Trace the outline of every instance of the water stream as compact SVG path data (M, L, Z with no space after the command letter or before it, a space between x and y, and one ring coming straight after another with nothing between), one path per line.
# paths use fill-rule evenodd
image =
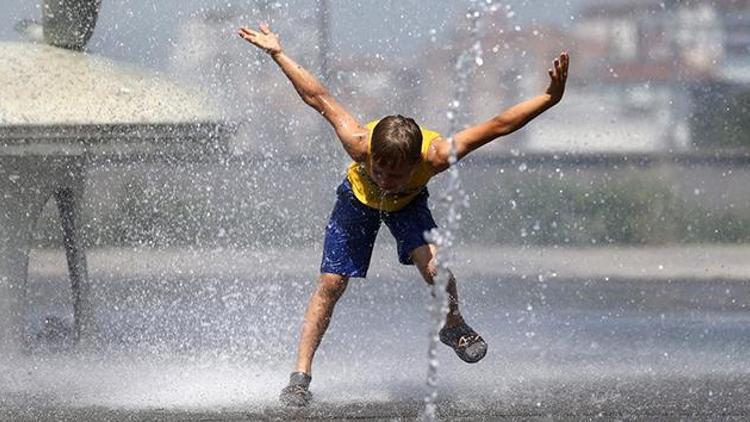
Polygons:
M435 421L437 409L436 402L438 395L438 366L437 349L439 341L439 331L444 326L449 306L449 296L446 290L452 276L450 269L453 259L453 244L460 225L461 210L468 207L468 197L462 187L458 169L456 151L453 135L462 129L465 124L461 110L468 92L469 78L475 70L483 64L481 40L482 32L482 17L498 9L491 0L471 0L471 5L466 15L469 22L469 38L472 42L472 47L462 52L457 59L455 66L456 82L455 93L446 115L449 125L451 152L447 186L439 198L440 203L445 212L445 218L441 225L442 229L434 229L426 235L427 239L438 247L435 259L438 272L434 279L433 288L433 300L428 308L431 316L432 327L429 334L427 383L427 389L423 419L427 421Z

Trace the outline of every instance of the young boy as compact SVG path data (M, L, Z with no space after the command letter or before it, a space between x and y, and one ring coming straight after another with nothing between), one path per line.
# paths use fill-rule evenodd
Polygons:
M412 119L401 116L390 116L363 126L335 100L318 80L284 53L278 37L266 24L261 24L258 31L244 27L239 29L239 36L268 53L288 78L304 102L323 115L333 127L344 148L353 160L348 169L347 176L337 190L337 201L327 226L320 274L316 289L308 303L299 343L296 367L280 397L282 403L294 406L306 406L312 398L309 388L313 356L328 326L335 304L344 292L350 277L365 277L376 235L383 220L397 241L399 260L402 264L414 264L428 284L432 284L437 271L434 259L437 247L425 241L423 234L436 226L427 204L427 182L432 176L449 168L450 143L437 133L420 127ZM517 130L562 99L569 65L568 53L562 52L549 71L550 83L545 93L511 107L488 121L461 131L453 137L458 160L485 144ZM480 335L467 325L459 311L456 282L451 274L447 290L449 297L449 311L445 325L439 333L440 341L451 347L461 359L469 363L476 363L486 355L487 345Z

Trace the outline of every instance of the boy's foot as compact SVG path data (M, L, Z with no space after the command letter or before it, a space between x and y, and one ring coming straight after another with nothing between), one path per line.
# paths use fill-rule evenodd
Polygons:
M486 354L487 350L487 344L480 335L464 322L459 323L461 324L449 328L445 327L439 331L439 335L440 341L445 344L454 349L459 358L468 363L475 363L482 359Z
M283 389L280 395L280 399L281 403L288 406L303 407L308 405L312 398L312 394L309 390L309 385L311 381L311 376L303 372L293 372L290 376L290 380L288 386Z

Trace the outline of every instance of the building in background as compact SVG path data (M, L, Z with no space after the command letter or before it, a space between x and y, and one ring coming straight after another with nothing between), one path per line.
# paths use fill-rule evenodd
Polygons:
M519 23L506 9L483 17L482 63L472 75L466 103L461 105L465 125L487 119L506 107L545 91L551 60L565 48L572 53L572 66L568 91L563 104L508 139L483 148L479 154L504 154L511 150L576 153L688 151L714 133L701 128L707 112L723 105L732 109L728 96L750 84L750 0L691 2L643 0L609 0L589 4L564 27L538 23ZM283 10L270 4L265 9L246 12L228 6L194 14L178 29L170 67L172 72L207 86L225 101L228 112L244 123L238 134L236 147L239 152L270 155L306 151L306 144L297 140L320 136L320 117L298 99L288 81L262 53L238 39L234 31L242 23L259 21L258 16L268 16L275 30L286 35L282 41L292 57L319 75L319 20L314 9L295 10L294 16L280 16ZM391 113L409 114L428 127L444 132L448 129L446 113L455 96L455 59L474 44L460 16L447 34L432 33L432 38L417 55L387 60L373 52L357 56L341 52L341 39L331 43L325 84L362 122ZM323 143L334 134L323 131Z
M492 117L513 104L544 92L548 81L547 70L551 60L563 50L563 38L555 27L543 25L520 26L511 18L512 14L500 12L486 15L482 18L481 56L473 58L468 78L467 90L463 104L458 104L460 126L476 124ZM448 128L447 113L450 105L457 97L458 76L456 66L459 56L466 51L470 50L475 42L467 30L468 22L457 19L458 24L452 27L450 34L441 34L444 42L437 40L419 56L412 59L411 67L419 72L421 97L424 104L424 119L438 129L445 132ZM474 153L480 155L504 154L513 149L526 148L530 141L531 132L523 129L500 142L491 143Z
M587 82L573 101L578 103L580 117L587 116L605 129L598 146L603 149L649 151L686 151L702 141L696 139L695 127L704 113L718 101L705 98L708 91L714 97L726 94L718 85L746 85L750 80L750 21L744 16L750 16L750 1L666 2L643 0L601 2L590 5L581 12L580 21L573 29L572 36L576 44L575 75ZM583 131L575 137L588 137Z

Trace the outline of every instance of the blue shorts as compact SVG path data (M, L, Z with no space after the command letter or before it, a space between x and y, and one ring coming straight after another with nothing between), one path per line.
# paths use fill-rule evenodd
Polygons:
M428 192L425 187L408 205L398 211L388 212L377 210L361 203L354 195L349 180L345 179L337 188L337 200L326 229L321 269L321 273L329 273L355 277L365 277L368 269L376 236L383 220L396 240L399 262L406 265L414 264L409 256L413 250L428 243L424 238L425 232L437 227L427 205Z

